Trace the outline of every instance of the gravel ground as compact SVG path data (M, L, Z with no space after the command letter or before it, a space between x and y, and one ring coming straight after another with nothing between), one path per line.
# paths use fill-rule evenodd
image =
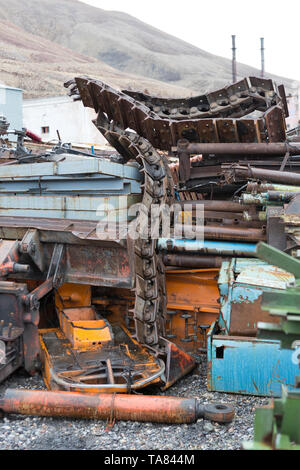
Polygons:
M107 429L106 423L102 421L55 418L28 417L19 415L6 415L0 422L0 450L143 450L240 450L242 441L253 439L254 412L256 407L267 403L268 399L262 398L207 392L205 365L201 365L164 394L167 395L199 398L202 403L217 402L231 403L235 408L236 416L234 422L224 425L209 422L201 419L195 424L169 425L118 421L111 429ZM18 371L0 386L0 396L2 396L6 388L44 389L44 385L41 376L28 377L22 371Z

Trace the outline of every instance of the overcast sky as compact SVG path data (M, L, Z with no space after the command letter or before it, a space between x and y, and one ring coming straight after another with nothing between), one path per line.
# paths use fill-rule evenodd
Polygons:
M231 35L236 34L237 61L260 68L260 37L265 37L265 71L295 79L300 81L300 61L299 57L300 41L300 0L223 0L128 0L80 0L91 5L108 10L123 11L161 30L173 35L209 52L231 59Z

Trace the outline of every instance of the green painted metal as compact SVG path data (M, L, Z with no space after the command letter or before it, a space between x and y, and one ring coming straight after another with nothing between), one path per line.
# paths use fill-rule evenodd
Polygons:
M260 243L257 248L257 256L262 259L282 268L295 275L296 279L295 286L289 287L284 291L264 292L262 300L262 308L269 310L271 315L280 316L280 323L258 323L259 336L266 339L280 339L282 349L295 349L291 359L300 365L300 261L264 243ZM283 386L281 399L275 399L268 407L256 409L254 428L254 441L242 443L245 450L300 450L300 377L296 376L295 381L296 387L292 392Z
M269 263L269 264L277 266L285 270L290 273L294 274L296 278L300 280L300 261L273 247L265 243L261 242L257 246L256 253L257 257Z

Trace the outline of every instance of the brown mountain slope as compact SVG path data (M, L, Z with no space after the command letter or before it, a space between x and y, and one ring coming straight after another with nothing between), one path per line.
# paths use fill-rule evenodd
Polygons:
M190 90L165 84L158 81L121 72L94 58L85 56L70 50L41 37L33 35L7 21L0 21L0 82L23 89L25 97L30 98L38 96L52 96L66 93L63 82L77 75L88 75L105 81L119 88L130 88L151 91L152 93L173 96L181 95L186 96L190 94Z
M29 32L49 39L73 50L100 60L113 67L126 73L132 73L192 89L198 93L221 87L231 81L231 64L230 60L216 56L189 44L140 21L133 17L124 13L102 10L74 0L9 0L0 0L0 18L8 20L17 24ZM246 76L259 74L258 69L238 63L239 78ZM269 76L279 82L283 82L289 87L292 81L271 75Z

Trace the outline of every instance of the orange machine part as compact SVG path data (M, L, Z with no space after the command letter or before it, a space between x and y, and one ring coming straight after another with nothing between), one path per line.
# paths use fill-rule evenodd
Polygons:
M30 415L87 418L107 420L126 420L150 422L171 423L188 423L195 422L197 418L196 399L139 395L113 394L82 394L74 392L54 391L21 390L15 389L8 389L1 404L1 408L4 412Z
M188 352L197 354L206 348L206 333L213 322L217 320L219 313L219 298L220 296L217 282L219 273L219 269L194 269L192 270L185 270L167 271L166 275L167 297L167 306L168 310L167 321L167 338Z

